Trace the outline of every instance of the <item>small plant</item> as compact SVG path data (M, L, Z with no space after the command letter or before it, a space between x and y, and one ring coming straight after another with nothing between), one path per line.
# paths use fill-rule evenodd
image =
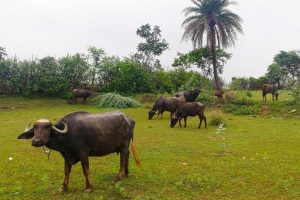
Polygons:
M294 87L293 89L292 87L292 95L294 99L293 100L293 104L298 105L300 105L300 89L298 87Z
M218 126L220 124L224 124L224 119L222 111L218 110L213 110L212 112L210 124L214 126Z
M225 103L232 103L234 101L235 97L233 92L226 92L225 95Z
M245 93L245 94L247 97L252 98L253 95L252 94L248 89Z
M226 153L226 147L227 149L226 138L225 129L227 128L223 127L226 125L224 124L221 123L221 125L220 123L217 129L217 132L216 133L220 135L221 135L223 142L221 145L222 150L225 155Z
M101 95L93 99L93 104L97 107L102 107L119 108L138 107L142 105L137 101L131 98L122 96L118 94L114 93L107 93L102 95Z
M203 103L206 106L211 106L215 104L216 100L216 99L213 95L208 92L209 93L201 92L197 98L196 101L199 102Z
M257 104L247 106L245 105L227 104L224 108L226 112L231 113L235 115L254 115L259 114L261 110L260 111L260 106Z

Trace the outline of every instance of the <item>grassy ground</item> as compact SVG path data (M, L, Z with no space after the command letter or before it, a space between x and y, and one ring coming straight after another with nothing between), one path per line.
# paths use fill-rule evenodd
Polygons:
M72 169L69 192L62 193L58 190L63 180L63 160L59 152L52 152L49 161L41 148L35 148L31 146L31 140L16 140L17 136L23 131L28 122L41 118L45 118L55 121L69 112L84 110L92 112L103 112L108 110L100 110L88 105L69 105L62 100L48 99L25 100L21 98L5 98L0 98L0 119L1 125L0 138L0 199L7 199L244 199L300 199L300 122L298 118L251 117L243 116L224 115L227 126L225 131L227 146L225 156L222 150L222 137L216 133L217 127L210 126L206 129L197 130L198 120L194 118L188 119L188 127L180 129L177 125L174 129L169 128L169 117L166 113L163 120L147 121L147 109L143 108L121 110L136 119L135 142L142 164L142 168L137 168L131 156L129 177L116 185L110 185L118 170L118 156L114 154L104 157L90 159L91 177L94 188L94 192L90 194L83 193L85 183L80 164L75 165ZM206 112L207 118L210 119L210 112ZM14 160L9 160L10 156Z

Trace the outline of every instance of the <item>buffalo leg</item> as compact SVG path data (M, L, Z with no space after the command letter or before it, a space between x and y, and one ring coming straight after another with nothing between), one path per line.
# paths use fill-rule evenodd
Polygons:
M90 172L89 167L89 161L87 156L83 156L85 157L81 158L81 162L83 173L86 179L86 185L85 192L92 192L92 187L89 175Z
M200 122L198 127L200 130L202 123L203 119L204 120L205 126L205 128L207 128L206 117L205 118L204 114L200 114L202 115L199 115L199 118Z
M187 117L184 117L184 128L186 128Z
M125 168L124 173L125 171L125 176L127 177L129 173L129 150L128 150L126 155L125 156Z
M127 151L121 150L120 155L120 168L118 173L117 176L113 182L114 183L118 182L124 178L125 174L124 172L126 163L126 157L128 153L128 149Z
M64 163L65 167L64 170L65 176L63 184L61 189L62 191L66 191L68 189L69 181L70 174L72 166L71 163L66 160L64 161L65 165Z
M272 93L272 101L274 101L274 93Z
M263 98L263 102L265 100L266 102L266 92L263 91L262 94Z
M183 117L179 118L179 123L180 129L182 127L181 122L182 118Z

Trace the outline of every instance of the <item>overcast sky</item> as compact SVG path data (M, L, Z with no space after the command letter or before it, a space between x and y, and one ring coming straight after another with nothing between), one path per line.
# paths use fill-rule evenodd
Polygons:
M136 46L140 41L136 35L136 29L140 26L147 23L161 27L163 37L170 43L170 49L163 54L160 59L164 67L169 68L177 52L186 52L193 49L191 43L181 41L182 31L181 24L184 18L182 11L185 7L192 5L189 0L72 0L1 0L0 9L1 28L0 33L0 46L4 46L10 56L16 55L23 60L33 57L54 56L58 57L79 52L84 54L88 46L95 46L103 49L110 55L126 56L136 50ZM243 20L242 26L245 34L239 36L235 47L227 50L234 55L226 65L223 77L228 81L234 76L251 76L258 77L265 73L268 65L272 63L273 56L281 50L291 50L300 49L300 0L237 0L238 4L229 8L236 12Z

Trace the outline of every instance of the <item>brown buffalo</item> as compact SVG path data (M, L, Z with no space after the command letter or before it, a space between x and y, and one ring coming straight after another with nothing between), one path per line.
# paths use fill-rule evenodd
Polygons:
M168 111L172 114L171 115L175 113L178 108L186 102L185 98L182 96L177 98L177 97L166 98L161 96L155 101L155 102L152 108L148 113L148 119L151 120L156 113L158 118L160 114L162 119L162 116L163 112Z
M74 103L76 102L77 98L83 98L83 104L86 104L86 99L93 94L92 93L92 92L88 90L84 89L75 89L72 91L73 95L73 99Z
M274 96L277 101L278 99L279 94L275 85L269 84L264 84L262 87L262 92L263 100L267 100L266 97L267 93L271 93L272 95L272 99L274 102Z
M206 118L204 114L204 112L205 106L202 104L198 102L190 102L186 103L179 108L173 116L172 114L171 123L171 128L173 128L179 120L179 125L181 128L181 120L184 119L184 127L186 127L186 123L188 115L189 116L198 116L200 121L198 128L200 128L203 120L204 120L205 124L205 128L207 127Z

